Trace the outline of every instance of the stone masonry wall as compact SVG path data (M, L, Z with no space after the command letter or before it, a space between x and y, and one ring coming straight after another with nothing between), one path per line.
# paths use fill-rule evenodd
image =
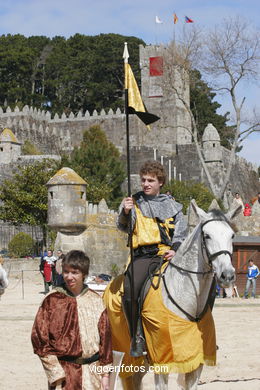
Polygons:
M88 214L86 219L87 227L85 231L78 235L69 235L58 233L55 245L55 249L61 249L65 253L73 249L84 250L90 258L90 273L105 273L110 274L115 265L118 271L122 272L127 261L129 250L127 247L127 235L119 231L116 226L116 214L111 214L100 213L96 214Z

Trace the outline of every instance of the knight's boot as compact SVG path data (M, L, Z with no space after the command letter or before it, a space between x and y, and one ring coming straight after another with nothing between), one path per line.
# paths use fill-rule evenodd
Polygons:
M122 305L124 313L126 318L131 339L130 354L131 356L136 357L142 356L145 349L145 341L142 328L141 320L139 317L139 313L138 306L135 301L132 306L132 304L131 300L128 300L123 298L122 301ZM134 311L134 315L132 315L132 310Z
M137 322L136 331L131 340L130 353L130 355L134 357L138 357L143 356L143 355L146 351L146 346L144 334L142 325L141 320L141 319L140 316L137 320Z

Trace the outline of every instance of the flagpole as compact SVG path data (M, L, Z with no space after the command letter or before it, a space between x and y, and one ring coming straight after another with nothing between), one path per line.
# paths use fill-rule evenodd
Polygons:
M133 250L132 233L133 228L132 221L132 210L130 210L129 217L129 235L128 237L130 253L130 262L131 276L130 280L131 294L131 312L132 330L134 326L135 315L134 304L135 300L134 291L134 268L133 264L134 258ZM126 127L126 142L127 164L127 168L128 190L128 197L131 197L132 193L131 192L131 175L130 152L130 140L129 123L129 119L128 88L125 82L125 105ZM128 63L129 56L127 46L127 42L125 42L124 52L123 57L125 63Z

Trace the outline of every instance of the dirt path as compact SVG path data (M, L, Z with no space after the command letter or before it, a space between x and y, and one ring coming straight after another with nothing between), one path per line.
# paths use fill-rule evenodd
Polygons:
M259 324L260 312L260 299L252 300L244 300L238 298L217 300L213 311L217 330L217 342L219 347L217 367L205 368L202 375L199 390L260 390L260 328ZM41 293L43 286L41 275L37 273L27 272L24 276L24 291L22 287L22 282L19 278L10 280L10 285L0 302L1 349L0 360L0 377L1 389L38 390L47 390L47 382L39 358L33 354L30 339L30 334L33 320L43 296ZM144 380L144 390L153 389L153 377L150 373ZM175 389L175 377L171 376L169 389ZM117 390L121 390L120 384Z

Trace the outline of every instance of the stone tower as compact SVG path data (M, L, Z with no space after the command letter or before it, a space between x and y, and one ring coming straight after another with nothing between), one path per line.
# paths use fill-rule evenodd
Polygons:
M166 64L167 58L167 50L171 50L163 46L150 45L145 47L140 44L139 48L142 90L141 91L143 100L148 111L157 115L161 118L157 123L160 133L160 148L174 152L176 145L180 145L191 144L192 140L189 130L191 129L191 122L187 111L169 83L170 79L174 79L176 84L181 91L180 93L189 106L189 86L188 77L186 74L185 81L178 71L171 66L171 70ZM169 76L169 71L172 74ZM172 150L169 149L171 145Z
M87 183L75 172L72 169L64 167L57 172L47 183L48 191L48 225L51 229L67 234L76 234L80 233L86 229L86 187Z
M18 158L21 154L21 144L17 139L13 133L9 128L5 128L2 132L0 136L0 164L8 164L17 161Z
M212 124L208 124L205 129L202 138L203 155L206 163L211 163L222 162L223 160L222 151L219 134L217 130Z

